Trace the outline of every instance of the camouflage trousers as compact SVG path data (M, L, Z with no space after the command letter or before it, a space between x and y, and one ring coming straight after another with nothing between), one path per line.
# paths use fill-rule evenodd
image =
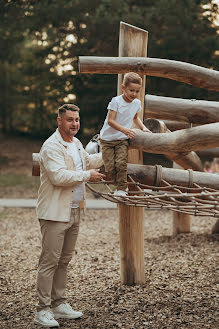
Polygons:
M125 190L127 187L127 173L128 151L128 139L124 139L126 140L120 140L110 141L100 140L102 155L106 172L110 177L112 179L116 186L117 190Z

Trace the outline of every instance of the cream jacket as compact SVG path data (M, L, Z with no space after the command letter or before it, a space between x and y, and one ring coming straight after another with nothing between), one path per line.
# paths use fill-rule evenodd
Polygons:
M38 193L38 198L36 211L37 213L37 218L42 219L55 221L68 222L70 218L71 204L73 197L74 185L80 182L87 182L90 177L90 169L99 168L103 163L101 153L89 155L84 149L80 141L74 136L74 140L79 150L81 156L83 167L83 171L77 171L74 162L74 156L69 149L68 144L62 138L58 130L58 128L43 144L39 154L40 172L40 178L41 184Z

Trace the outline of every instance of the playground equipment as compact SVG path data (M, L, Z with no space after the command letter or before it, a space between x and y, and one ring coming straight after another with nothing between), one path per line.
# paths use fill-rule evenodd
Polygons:
M219 208L218 204L219 186L219 175L202 173L202 165L198 155L193 151L205 150L219 146L219 123L211 123L218 121L219 109L217 102L208 102L213 106L213 110L209 110L209 116L204 114L201 122L196 118L205 110L203 101L197 105L201 107L202 111L194 109L192 119L188 119L186 110L189 101L181 101L181 102L160 98L159 102L164 103L162 111L160 106L157 111L154 106L150 106L151 116L146 113L147 117L156 118L174 121L178 120L180 124L189 124L190 128L169 133L164 124L159 123L163 128L156 134L149 134L136 130L136 137L130 141L128 172L129 184L130 188L128 197L113 197L108 182L106 182L107 193L103 192L102 196L118 203L119 213L120 246L121 260L121 283L131 285L144 283L144 207L169 209L174 211L174 233L190 232L190 219L189 214L210 215L218 218ZM79 67L81 73L90 73L119 74L118 83L118 94L122 93L120 87L123 73L130 71L138 72L143 77L143 86L140 97L143 106L145 98L145 74L150 75L169 78L203 88L219 91L219 72L199 67L195 65L174 61L146 58L148 32L130 25L120 22L119 58L106 57L79 57ZM176 163L188 170L165 168L159 166L143 166L143 151L159 154L164 154ZM166 107L165 101L170 104L176 102L182 110L171 116L168 108L174 109L174 105ZM33 174L37 174L37 156L35 155ZM149 101L154 104L159 100L152 96ZM190 127L201 123L203 126ZM146 110L148 105L147 96L146 97ZM141 119L145 118L142 110ZM215 230L219 230L216 222ZM205 121L205 117L211 118Z
M150 75L168 78L190 84L199 87L219 91L219 72L190 64L162 59L146 58L147 36L147 32L137 28L121 22L120 27L119 54L119 58L105 57L83 56L79 57L79 67L81 73L120 74L118 86L121 82L121 74L130 71L138 72L141 76ZM190 154L188 160L188 153L197 150L213 148L218 146L218 124L214 123L204 127L205 133L200 126L180 131L170 133L152 134L148 134L138 131L136 136L130 143L132 147L141 151L145 151L155 153L166 153L170 158L174 152L173 160L184 167L196 170L202 166L200 160L196 154ZM143 259L143 212L138 212L139 207L130 208L134 206L123 205L120 201L119 205L120 227L121 272L121 278L123 283L129 284L140 283L144 282ZM174 215L174 232L186 232L190 231L190 219L188 215L184 213L178 217ZM135 151L135 155L130 155L129 162L142 164L142 152ZM142 104L145 97L141 96ZM164 138L168 143L162 143ZM121 94L120 89L117 94ZM202 120L202 124L207 122Z

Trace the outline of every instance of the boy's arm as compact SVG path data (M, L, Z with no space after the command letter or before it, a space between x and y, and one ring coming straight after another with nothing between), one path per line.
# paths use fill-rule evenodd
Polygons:
M145 132L153 133L148 129L147 129L141 120L138 116L138 114L136 113L133 119L134 122L138 128Z
M116 115L117 114L116 111L110 110L109 109L108 120L108 124L113 128L117 130L122 132L123 133L129 138L132 138L137 134L131 129L126 128L119 124L115 121Z

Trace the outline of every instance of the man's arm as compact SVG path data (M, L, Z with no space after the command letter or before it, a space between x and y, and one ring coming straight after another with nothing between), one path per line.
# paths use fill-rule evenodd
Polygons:
M60 150L56 150L48 148L41 152L40 157L40 162L47 174L52 184L56 186L72 186L77 183L89 181L96 181L100 180L105 177L97 171L99 170L90 169L92 170L76 171L67 169L64 159L64 155Z

